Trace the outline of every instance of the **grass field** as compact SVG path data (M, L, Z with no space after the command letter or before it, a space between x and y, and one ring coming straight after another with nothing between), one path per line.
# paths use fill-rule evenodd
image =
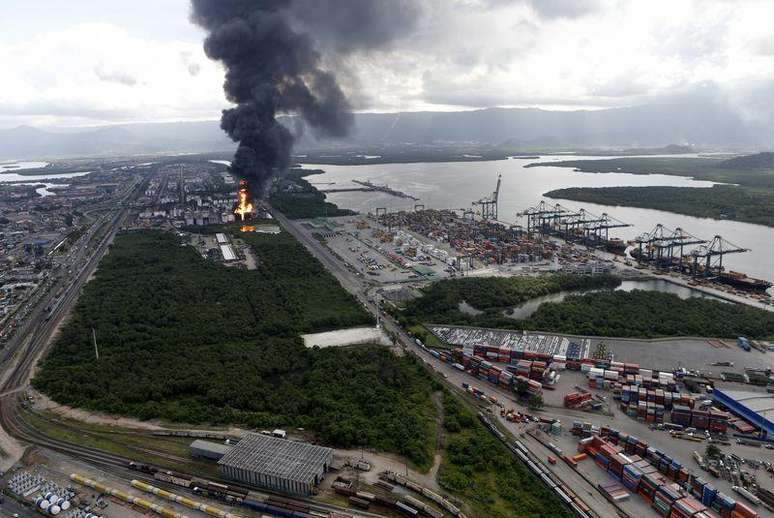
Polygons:
M190 457L189 445L193 438L161 437L117 427L92 424L66 419L51 413L39 413L24 409L21 415L24 421L50 437L83 446L95 448L141 462L203 476L218 477L218 468L215 464L196 461Z

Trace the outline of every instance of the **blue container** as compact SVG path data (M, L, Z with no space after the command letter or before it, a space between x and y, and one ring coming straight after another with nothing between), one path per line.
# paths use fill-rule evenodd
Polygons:
M728 496L721 492L718 492L715 497L713 504L713 507L718 506L724 509L732 509L736 506L736 500Z
M702 500L703 505L707 506L711 506L717 494L717 490L709 484L704 486L701 502Z

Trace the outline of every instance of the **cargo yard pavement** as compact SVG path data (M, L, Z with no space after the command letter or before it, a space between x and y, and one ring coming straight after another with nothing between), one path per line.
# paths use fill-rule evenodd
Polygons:
M526 331L528 335L562 339L563 343L572 342L579 343L586 358L600 344L605 344L613 355L615 360L627 363L638 363L646 368L667 371L671 371L677 367L692 369L708 370L718 374L722 371L743 373L745 367L774 369L774 353L764 353L758 350L744 351L731 340L691 337L644 339L605 337L595 337L536 331ZM523 335L522 331L445 325L428 323L426 327L441 339L453 345L464 348L479 344L486 344L495 347L509 348L517 346ZM711 364L718 362L733 362L734 367L712 367ZM544 350L548 353L566 355L566 350Z
M339 279L343 286L359 299L364 306L375 314L380 310L366 298L365 293L371 283L366 283L364 279L360 279L338 261L325 246L305 232L298 228L300 224L289 220L275 210L273 216L319 260ZM382 314L385 330L395 336L402 349L418 356L431 365L434 370L443 373L443 378L453 390L460 392L462 381L469 381L469 376L434 358L427 350L420 348L408 334L387 314ZM512 406L516 407L515 394L502 391L497 395L505 401L510 401ZM596 492L594 488L589 486L582 490L588 492ZM579 495L584 501L588 501L588 495L583 494ZM614 512L610 514L603 514L603 516L613 516L618 514ZM613 506L608 503L606 508L615 510ZM578 492L576 487L571 488Z
M749 358L754 365L761 361L770 362L764 353L753 352L746 353L732 345L728 347L714 347L705 339L629 340L631 339L592 339L592 349L599 341L604 341L616 355L618 360L636 362L651 368L672 369L679 362L688 367L707 369L707 363L732 357L739 369L739 363ZM697 447L702 450L706 445L674 439L664 431L653 430L613 408L610 416L568 409L558 405L547 407L537 414L560 419L566 429L574 420L587 421L594 424L610 426L635 436L674 456L694 471L700 470L690 455ZM395 334L403 347L417 354L436 371L441 373L443 380L459 391L463 382L475 384L489 395L494 395L509 408L519 409L523 407L514 393L476 379L435 358L425 349L416 344L388 315L384 315L385 328ZM363 295L368 286L376 284L360 278L351 270L345 267L325 246L305 232L294 229L298 239L339 278L343 285L355 294L372 313L378 310ZM592 482L581 482L576 478L564 482L591 504L597 498L604 498ZM774 462L774 452L746 446L736 446L731 449L743 457L763 458ZM607 475L601 472L592 461L580 468L593 481L609 481ZM563 436L552 442L559 443L564 451L573 451L577 446L576 439L565 432ZM638 496L632 495L627 506L631 506L632 512L626 511L630 516L642 516L644 507ZM529 443L535 454L541 457L545 455L545 447ZM719 489L727 494L733 494L729 483L717 483ZM560 382L560 386L571 387L570 379ZM563 467L557 474L564 480ZM604 397L611 398L613 394L601 392ZM292 228L293 222L287 222L286 228Z

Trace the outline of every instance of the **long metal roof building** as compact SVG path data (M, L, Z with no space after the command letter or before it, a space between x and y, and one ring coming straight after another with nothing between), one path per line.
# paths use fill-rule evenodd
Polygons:
M259 434L251 433L243 438L224 455L218 463L224 477L244 483L292 494L305 495L311 494L313 487L321 482L325 473L330 467L333 461L333 449Z
M722 404L728 408L731 412L741 417L760 429L762 438L766 438L770 439L774 438L774 395L767 393L757 392L722 390L716 388L712 394L713 400Z
M189 446L192 456L217 461L221 459L225 454L229 452L232 446L230 445L198 439L192 442Z

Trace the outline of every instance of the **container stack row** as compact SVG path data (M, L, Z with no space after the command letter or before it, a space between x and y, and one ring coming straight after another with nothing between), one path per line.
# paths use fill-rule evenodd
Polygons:
M726 433L731 416L726 412L713 408L706 410L694 410L687 406L675 405L672 410L671 415L672 422L686 427L693 427L699 429L717 433Z
M466 371L472 375L496 385L505 387L514 390L522 383L526 384L528 392L536 394L542 394L543 378L551 375L546 369L545 362L532 362L535 363L543 363L534 368L530 366L529 377L515 373L507 369L503 369L477 356L463 358L463 366Z
M637 374L629 373L625 372L622 367L605 368L598 366L592 366L588 362L584 362L581 366L581 371L587 375L590 384L596 384L598 389L607 389L620 388L624 386L643 388L653 390L662 390L666 392L674 392L677 388L677 383L673 373L646 369L637 369Z
M597 465L606 470L609 475L633 493L639 494L654 510L664 517L687 518L712 518L717 513L723 518L755 518L759 515L748 506L720 492L702 478L694 475L676 461L653 448L647 448L644 457L638 454L627 454L620 441L618 446L611 440L595 435L580 440L579 451L593 457ZM627 449L632 442L627 436L623 441ZM637 450L641 452L641 442L637 441ZM619 442L623 437L619 433Z

